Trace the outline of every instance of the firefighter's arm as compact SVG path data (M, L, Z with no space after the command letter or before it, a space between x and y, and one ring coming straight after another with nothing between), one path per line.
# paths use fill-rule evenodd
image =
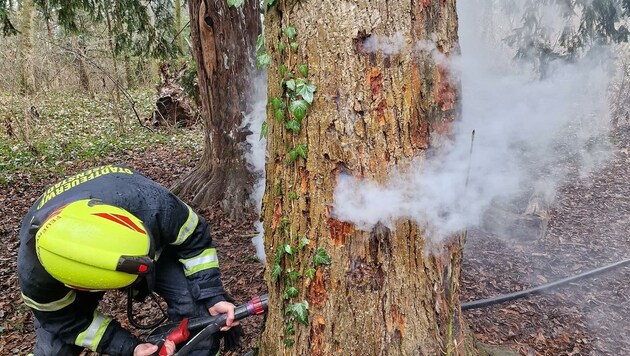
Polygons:
M188 205L181 203L171 215L171 233L165 236L170 236L169 242L170 248L175 248L185 274L190 284L192 296L195 300L204 301L207 306L211 307L217 303L225 300L225 292L220 278L219 263L216 249L213 244L208 224L205 219L192 210Z

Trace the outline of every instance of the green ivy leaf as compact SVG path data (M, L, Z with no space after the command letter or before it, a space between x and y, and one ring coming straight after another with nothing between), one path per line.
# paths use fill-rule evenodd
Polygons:
M302 75L303 77L307 77L308 75L308 65L306 64L301 64L299 65L298 66L298 70Z
M277 121L284 121L285 117L285 113L284 109L279 109L275 111L274 116Z
M279 110L277 109L283 108L284 103L282 99L278 97L273 97L271 100L271 104L274 110Z
M285 253L289 255L293 255L294 251L294 250L289 244L285 244L284 247Z
M279 73L281 78L284 78L285 74L286 76L287 71L287 67L283 64L282 63L279 67Z
M295 333L295 329L293 324L286 324L284 329L285 333L285 334L290 335L294 335Z
M267 9L268 9L276 5L277 1L278 0L265 0L263 5L267 7Z
M264 36L261 34L259 34L257 38L256 49L257 54L259 52L263 49L264 49Z
M305 117L308 106L307 102L304 100L294 100L290 103L289 107L289 111L293 114L296 119L296 120L301 121Z
M306 160L307 159L308 149L307 144L303 144L305 143L298 145L295 149L296 152L298 156L299 156Z
M286 46L284 42L280 41L278 44L278 50L280 54L284 54L283 53L286 48Z
M286 36L291 40L293 40L296 36L296 31L295 27L291 26L288 27L284 30Z
M331 260L329 256L326 251L322 248L318 247L313 258L313 262L314 266L325 265L329 265L331 264Z
M261 128L259 140L261 140L268 137L268 126L266 121L263 121Z
M271 58L268 54L264 53L257 55L257 67L258 69L262 69L268 67L271 62Z
M293 91L295 91L296 87L296 83L294 79L291 79L287 81L286 80L285 84L288 90Z
M293 346L295 342L294 340L290 338L287 338L283 340L284 345L288 347L292 347Z
M286 288L283 296L283 299L287 300L291 298L296 297L298 294L298 289L292 286L290 286Z
M298 246L298 249L301 250L306 246L310 244L310 240L305 236L303 236Z
M271 276L274 281L277 281L278 277L281 275L282 271L282 267L278 264L276 262L273 267L271 272Z
M309 305L307 301L303 301L301 302L292 304L287 307L287 313L289 313L297 319L297 321L305 325L308 325L308 311Z
M287 163L291 163L297 160L298 156L297 152L294 150L292 150L288 152L289 158L288 156Z
M294 200L298 198L298 194L295 192L291 192L288 194L288 198L292 200Z
M298 95L300 95L304 100L310 104L312 104L314 95L315 90L316 92L316 87L313 85L309 83L298 83L296 87L297 91L296 91Z
M285 252L284 250L284 246L283 245L279 245L277 248L275 257L274 258L274 262L277 264L279 264L283 257Z
M243 4L244 0L227 0L227 4L229 8L230 7L232 6L237 8L241 6Z
M287 273L289 280L293 282L297 281L297 280L299 276L299 272L297 271L288 271Z
M299 133L301 128L301 125L299 121L295 120L290 120L285 124L285 128L294 132L295 133Z
M293 53L297 53L298 49L299 46L297 42L291 42L290 45L291 49Z
M314 278L316 271L314 268L309 268L305 270L305 275L307 278L312 280Z

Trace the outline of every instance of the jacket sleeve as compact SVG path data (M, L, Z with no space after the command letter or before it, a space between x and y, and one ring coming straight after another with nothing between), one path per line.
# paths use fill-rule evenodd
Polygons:
M171 220L167 227L170 231L162 235L167 237L169 248L175 248L184 273L188 280L192 296L196 300L205 302L208 308L220 301L225 300L225 292L220 277L219 263L216 249L213 244L208 223L187 205L178 199L178 205L170 215Z
M67 344L73 344L85 347L93 351L102 352L112 355L132 355L135 347L140 342L135 337L121 327L119 323L96 311L103 292L83 292L68 288L50 276L37 261L25 257L22 249L19 259L18 268L23 299L26 305L31 308L41 327Z

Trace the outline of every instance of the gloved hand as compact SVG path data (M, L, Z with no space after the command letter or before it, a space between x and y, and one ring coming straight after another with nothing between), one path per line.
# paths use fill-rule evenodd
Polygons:
M241 339L244 335L244 331L241 325L236 325L226 331L221 331L217 333L217 338L223 338L223 350L225 351L236 350L240 344Z

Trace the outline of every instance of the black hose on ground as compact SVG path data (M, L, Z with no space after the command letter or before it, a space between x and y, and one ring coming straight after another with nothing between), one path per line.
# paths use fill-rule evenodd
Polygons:
M598 268L593 270L552 282L535 287L512 293L500 295L492 298L484 299L473 301L465 302L461 304L461 310L467 310L486 307L492 305L501 303L536 294L540 294L545 291L550 290L568 283L595 276L619 267L630 264L630 259L626 259L621 261Z

